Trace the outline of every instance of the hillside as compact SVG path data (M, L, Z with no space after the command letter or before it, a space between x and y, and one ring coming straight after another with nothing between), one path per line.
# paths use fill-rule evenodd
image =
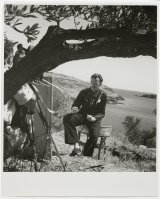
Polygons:
M50 73L53 78L53 83L61 88L65 92L68 97L69 95L68 101L61 107L62 113L58 114L58 118L54 116L53 121L54 125L53 134L52 134L63 157L63 159L67 165L67 170L74 171L131 171L155 171L155 160L142 160L140 163L136 161L129 157L129 160L124 160L122 154L119 156L122 156L122 160L117 157L112 156L112 153L108 152L106 159L97 160L97 152L95 151L94 158L89 158L81 156L82 157L72 158L68 155L71 151L71 146L64 144L64 134L62 121L63 115L70 111L71 103L71 97L75 98L80 90L90 86L89 82L86 82L82 80L64 75L55 73ZM121 91L117 89L112 89L105 85L102 85L102 89L106 92L108 96L119 99L121 96L125 97L125 95L123 96ZM117 137L112 135L108 140L107 143L110 148L114 143L124 145L124 143L119 141ZM53 159L57 166L60 164L56 156L52 156ZM127 91L127 95L133 95L133 91ZM133 155L126 144L127 150L131 152L128 153ZM111 105L116 107L122 105ZM115 114L113 121L116 119ZM116 110L116 116L117 114L117 108ZM125 104L121 106L126 106ZM136 146L132 146L133 148Z
M50 76L50 74L53 78L53 83L61 88L65 93L71 97L75 98L78 95L79 91L85 88L90 87L90 83L74 77L67 76L65 75L52 72L50 72L46 74ZM111 97L112 98L121 99L121 96L120 96L111 88L103 84L101 88L105 93L106 91L107 96Z
M48 73L47 75L52 76L53 84L60 87L64 91L65 95L65 100L57 109L61 111L56 115L52 115L52 135L64 162L67 171L79 172L145 172L154 172L156 169L156 149L149 149L143 147L141 148L135 145L130 144L120 141L119 137L123 138L122 134L124 134L124 129L122 129L122 133L116 132L115 127L117 121L117 128L119 132L119 125L121 118L118 122L118 114L121 115L129 109L129 105L128 107L127 104L128 97L135 97L139 99L132 91L128 91L115 89L114 90L103 84L102 89L108 94L106 95L119 99L121 94L125 99L124 104L111 104L107 106L107 113L109 113L103 121L108 124L113 126L113 131L111 136L107 140L107 149L105 155L102 149L101 160L97 160L98 151L95 149L94 157L93 158L81 156L75 157L70 157L69 155L72 150L72 147L64 143L63 116L70 111L71 104L72 102L72 98L75 98L80 90L90 86L89 82L86 82L76 78L67 76L61 74L53 73ZM52 161L46 162L43 163L42 168L39 162L40 171L46 171L61 172L62 168L56 154L53 145L52 148ZM4 164L4 171L34 171L34 168L30 162L31 161L25 162L19 160L15 168L15 159L13 162L13 168L10 160ZM55 108L57 104L55 104L54 97L56 97L59 101L59 97L55 90L53 97ZM86 136L82 135L81 140L85 142ZM134 101L131 101L132 106ZM110 116L110 121L108 120ZM134 105L137 107L137 104ZM133 113L133 110L130 111ZM113 121L113 124L110 122Z

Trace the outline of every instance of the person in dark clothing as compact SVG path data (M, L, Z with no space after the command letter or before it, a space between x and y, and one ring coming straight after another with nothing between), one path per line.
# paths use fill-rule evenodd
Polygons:
M77 155L81 153L79 145L79 138L76 130L76 126L82 125L86 125L88 127L89 131L89 138L86 143L84 147L84 150L83 155L86 156L92 156L94 151L95 143L96 145L97 141L100 131L100 126L102 118L104 118L105 114L105 110L107 101L107 96L105 92L100 89L101 83L102 85L103 80L102 76L99 74L93 74L91 77L91 86L80 91L80 92L72 105L72 112L67 114L63 117L63 122L65 134L65 143L67 144L74 145L74 148L71 154L72 155Z

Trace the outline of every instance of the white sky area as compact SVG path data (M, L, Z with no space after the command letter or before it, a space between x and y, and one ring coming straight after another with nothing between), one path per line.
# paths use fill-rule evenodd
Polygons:
M54 72L75 77L86 81L90 81L90 76L95 73L100 73L104 80L104 84L112 88L116 88L130 90L145 92L152 93L157 93L157 81L158 67L157 60L152 57L148 56L140 56L133 58L123 58L101 57L96 58L72 61L59 66L52 71ZM49 25L55 25L54 22L48 22L44 20L42 16L37 15L39 18L28 18L20 20L23 24L16 27L22 30L28 25L32 25L35 23L39 23L40 28L40 32L37 40L31 43L27 43L27 38L22 34L17 32L10 27L5 24L4 30L9 39L13 41L17 41L23 44L23 46L27 48L31 44L36 45L45 34ZM72 17L71 19L62 21L61 26L62 28L67 29L75 28ZM81 25L83 23L83 29L87 24L81 21Z

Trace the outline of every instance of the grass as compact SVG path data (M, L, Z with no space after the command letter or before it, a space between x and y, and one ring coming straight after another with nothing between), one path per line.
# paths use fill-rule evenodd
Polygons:
M68 165L68 171L119 171L139 171L152 172L156 171L156 150L154 149L146 152L139 149L138 146L130 144L125 138L124 133L123 127L121 123L128 114L137 116L141 116L143 122L142 127L149 129L155 125L156 118L155 115L152 115L152 110L155 105L156 100L152 99L142 98L136 96L131 92L127 91L124 96L122 95L125 99L124 104L107 104L106 111L106 116L101 124L113 126L113 132L111 136L107 141L107 146L112 149L112 150L108 150L105 159L98 161L96 152L95 154L95 158L87 158L83 157L74 159L69 158L67 155L64 157ZM67 112L69 114L72 103L73 98L75 98L80 90L89 86L89 83L66 76L53 74L54 84L58 86L64 90L65 96L65 100L58 109L59 113L52 117L52 126L54 131L57 132L63 130L63 117ZM14 159L9 159L5 162L4 167L4 171L34 171L33 162L21 160ZM128 152L133 151L142 155L146 158L137 161L131 157L126 159L122 156L116 156L112 153L113 149L121 148L122 146L126 147ZM44 164L43 171L62 171L59 162L55 157L53 162L45 162ZM57 133L57 139L56 143L59 143L60 147L64 150L63 146L64 144L64 140L63 136ZM111 89L104 85L103 88L107 93L109 95L121 95L121 93L117 94ZM102 167L98 167L98 169L91 169L90 166L101 164L105 165ZM59 102L55 97L54 99L55 101L54 106L57 106ZM61 142L58 140L62 138ZM137 101L138 98L141 101Z

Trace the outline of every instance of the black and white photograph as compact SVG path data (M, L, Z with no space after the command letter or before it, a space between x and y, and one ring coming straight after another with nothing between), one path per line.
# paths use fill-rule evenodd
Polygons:
M129 5L125 4L109 5L76 5L20 4L4 4L4 69L3 66L4 81L3 136L3 172L106 172L156 172L157 106L157 82L158 78L157 45L157 5Z

